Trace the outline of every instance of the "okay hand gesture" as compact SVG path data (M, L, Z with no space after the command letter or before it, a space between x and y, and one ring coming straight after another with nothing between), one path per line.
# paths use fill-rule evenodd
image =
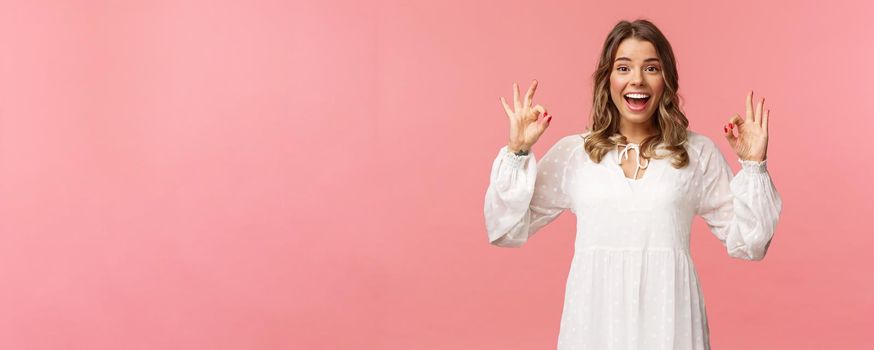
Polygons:
M514 153L521 150L528 151L539 138L549 125L552 116L547 113L545 107L538 105L532 105L533 98L538 82L534 79L523 100L520 97L519 86L515 83L513 84L514 92L513 108L501 96L500 100L510 121L510 133L509 137L508 150Z
M726 138L741 160L764 161L767 155L768 131L768 118L769 110L764 110L764 98L759 102L754 111L753 104L753 91L750 91L746 100L746 118L742 119L738 114L733 115L730 119L728 123L724 128ZM733 133L736 128L737 136Z

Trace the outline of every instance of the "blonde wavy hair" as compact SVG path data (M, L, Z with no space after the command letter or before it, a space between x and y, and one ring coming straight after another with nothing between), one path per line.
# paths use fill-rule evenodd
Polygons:
M674 168L684 168L689 162L689 156L684 146L687 142L687 130L689 122L679 105L678 84L678 76L675 59L670 43L656 26L646 19L639 19L632 22L623 20L616 24L605 40L597 69L592 76L594 82L593 97L593 105L590 118L592 123L587 128L590 133L585 142L584 147L592 160L599 163L606 154L617 146L628 142L625 136L619 133L620 112L610 98L610 78L616 53L621 42L629 37L651 42L655 48L662 63L662 75L666 85L657 110L652 118L657 134L645 138L640 144L641 157L659 159L671 157ZM659 154L655 151L657 146L663 146L667 153Z

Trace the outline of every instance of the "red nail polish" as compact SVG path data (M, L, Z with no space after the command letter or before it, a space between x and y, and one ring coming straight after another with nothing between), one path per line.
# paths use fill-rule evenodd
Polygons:
M724 127L724 132L727 133L728 132L728 128Z
M733 129L733 124L729 124L729 128L732 129Z
M550 123L552 118L552 116L549 116L547 119L547 123Z

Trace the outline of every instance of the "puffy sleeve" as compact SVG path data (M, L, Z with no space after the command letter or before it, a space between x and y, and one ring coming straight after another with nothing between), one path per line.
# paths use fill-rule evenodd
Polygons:
M484 213L489 242L493 245L504 247L520 247L541 228L554 220L566 209L570 208L571 202L566 190L566 179L573 147L570 143L572 137L565 137L552 146L540 161L536 160L533 150L526 156L517 156L509 151L507 146L502 147L492 165L489 184L485 196Z
M738 159L742 166L736 176L719 150L711 140L702 151L701 165L703 169L696 213L704 219L712 233L719 239L726 248L730 257L746 260L763 260L773 237L782 208L782 200L771 179L766 166L767 160L759 162Z

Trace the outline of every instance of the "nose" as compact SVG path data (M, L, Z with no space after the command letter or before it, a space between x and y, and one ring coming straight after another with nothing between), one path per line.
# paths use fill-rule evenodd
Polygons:
M634 85L642 85L643 81L643 73L639 70L634 73L631 74L631 83Z

